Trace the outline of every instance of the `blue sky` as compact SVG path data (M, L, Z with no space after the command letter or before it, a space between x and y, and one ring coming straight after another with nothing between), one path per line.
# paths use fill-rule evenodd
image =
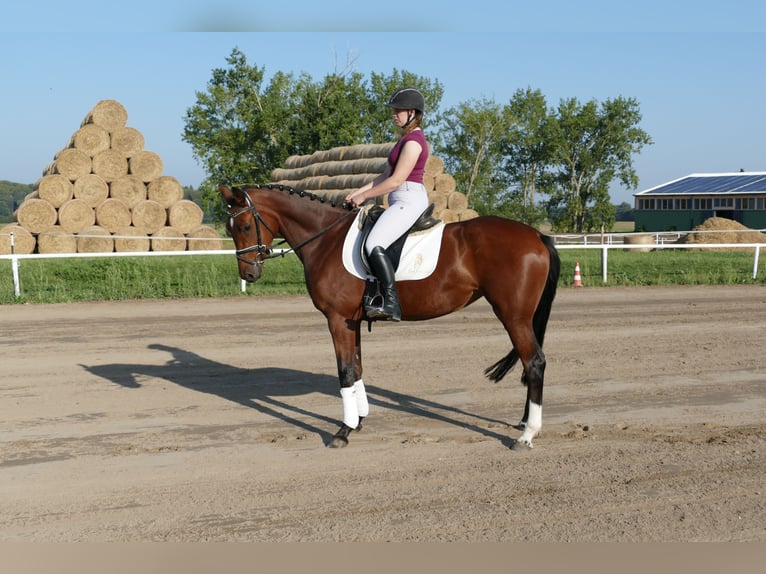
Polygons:
M695 172L766 171L766 97L766 9L754 1L642 2L627 6L613 1L563 2L478 1L448 10L443 2L426 0L406 6L333 0L322 3L294 0L288 3L179 0L156 2L133 0L129 4L85 1L67 3L31 2L5 7L0 29L0 76L2 83L0 117L0 179L32 184L80 125L87 112L101 99L117 99L128 109L128 124L144 134L146 148L162 156L166 172L187 185L198 185L205 175L182 138L185 111L195 103L195 92L204 90L214 68L226 67L225 59L235 47L243 51L251 64L265 68L267 77L278 71L310 74L316 81L353 60L355 70L365 75L403 69L440 81L445 89L444 107L485 97L504 104L518 88L539 89L553 107L563 98L600 101L621 96L637 99L643 116L641 126L655 141L634 159L640 190ZM615 184L611 191L613 202L632 201L632 192Z

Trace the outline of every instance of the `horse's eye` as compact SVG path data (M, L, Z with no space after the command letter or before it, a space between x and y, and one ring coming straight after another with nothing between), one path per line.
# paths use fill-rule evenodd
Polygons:
M251 228L251 226L252 225L248 224L242 227L242 231L247 232L249 232Z

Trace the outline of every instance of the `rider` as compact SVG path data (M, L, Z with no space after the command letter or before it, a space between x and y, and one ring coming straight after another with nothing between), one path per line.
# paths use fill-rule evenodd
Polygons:
M386 250L392 243L409 229L428 206L428 196L423 181L426 163L429 153L429 147L421 127L425 105L423 95L417 89L408 87L395 92L386 105L392 108L393 121L401 130L401 136L389 154L386 170L372 181L346 196L346 202L357 208L368 199L389 193L389 206L379 218L368 237L365 247L371 270L380 282L383 304L364 308L368 318L401 321L401 310L395 283L395 271Z

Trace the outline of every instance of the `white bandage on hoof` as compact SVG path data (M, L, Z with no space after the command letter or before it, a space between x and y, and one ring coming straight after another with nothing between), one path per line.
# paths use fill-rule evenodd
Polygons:
M362 378L354 383L354 387L359 417L367 417L369 413L369 405L365 387Z
M359 412L356 395L356 390L354 386L350 387L341 388L340 392L343 406L343 423L354 430L359 424Z
M526 445L531 448L533 439L537 434L541 428L542 424L542 406L532 402L530 402L527 422L522 435L518 440L518 442Z

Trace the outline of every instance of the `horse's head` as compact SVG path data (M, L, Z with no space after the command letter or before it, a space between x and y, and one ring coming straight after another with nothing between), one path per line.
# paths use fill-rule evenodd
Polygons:
M227 212L228 217L226 227L235 244L240 276L244 281L253 282L258 280L262 273L263 258L271 252L270 247L275 234L274 223L270 224L266 222L258 211L249 189L231 188L221 185L219 190L228 207Z

